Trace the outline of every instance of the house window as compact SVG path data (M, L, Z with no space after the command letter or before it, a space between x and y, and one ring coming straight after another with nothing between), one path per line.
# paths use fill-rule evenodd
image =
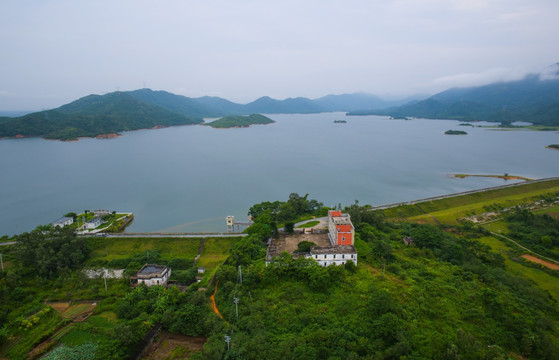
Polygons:
M336 257L336 255L333 255L334 260Z
M327 264L328 263L324 262L324 266L327 266Z
M345 257L345 255L342 255L342 259L346 258Z
M324 255L324 259L328 258L327 257L327 255Z
M346 241L345 240L345 237L342 237L342 242Z

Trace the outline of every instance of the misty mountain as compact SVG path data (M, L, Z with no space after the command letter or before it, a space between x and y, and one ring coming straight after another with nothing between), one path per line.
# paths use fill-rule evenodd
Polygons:
M244 111L248 113L316 113L323 112L322 109L311 100L307 98L300 97L294 98L290 98L283 100L277 100L266 96L258 99L244 106Z
M494 83L482 86L462 88L453 88L436 94L425 100L411 103L384 111L354 112L355 115L372 114L380 114L398 117L418 117L440 119L455 119L465 121L493 121L507 123L518 121L527 121L535 124L550 125L559 125L559 70L559 64L555 64L540 74L531 74L520 80L515 81Z
M315 105L316 104L326 111L352 111L370 109L384 109L402 105L410 101L412 99L396 100L388 101L374 95L363 93L354 93L352 94L328 95L314 100Z

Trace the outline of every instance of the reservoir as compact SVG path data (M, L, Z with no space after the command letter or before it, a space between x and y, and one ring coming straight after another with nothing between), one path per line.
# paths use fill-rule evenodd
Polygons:
M515 175L536 178L559 176L559 151L546 149L546 145L559 143L559 134L555 132L520 131L496 131L478 127L460 126L458 121L442 120L393 120L380 116L346 117L343 112L299 115L267 115L277 123L238 129L214 129L203 126L185 126L129 132L116 139L84 139L74 142L47 141L40 138L0 140L0 235L11 235L31 230L38 225L52 222L67 212L100 209L134 212L135 218L127 232L226 232L225 216L233 215L240 220L246 220L249 207L263 201L287 200L290 193L306 194L328 206L349 205L358 200L360 204L379 205L511 183L502 179L480 178L455 179L448 176L453 173ZM446 130L467 130L468 136L444 135ZM348 123L333 123L344 119Z

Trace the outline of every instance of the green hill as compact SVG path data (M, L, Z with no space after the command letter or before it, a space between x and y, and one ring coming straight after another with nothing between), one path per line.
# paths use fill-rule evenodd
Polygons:
M252 125L261 124L268 124L276 122L269 118L259 114L253 114L248 116L227 116L209 123L206 125L216 128L227 128L244 127L248 127Z
M508 123L519 121L525 121L540 125L559 126L559 75L557 71L559 65L555 64L550 68L553 72L552 76L539 74L528 75L524 79L508 82L500 82L482 86L463 88L453 88L437 94L425 100L417 102L412 102L402 106L382 111L363 111L348 113L352 115L389 115L395 117L401 117L405 116L438 119L453 119L465 121L490 121Z
M93 137L99 135L141 129L152 128L156 126L166 126L196 124L201 123L201 120L193 118L167 110L161 107L143 102L123 92L116 92L104 95L90 95L53 110L43 111L34 113L0 122L0 137L35 137L39 136L50 139L71 140L80 137Z

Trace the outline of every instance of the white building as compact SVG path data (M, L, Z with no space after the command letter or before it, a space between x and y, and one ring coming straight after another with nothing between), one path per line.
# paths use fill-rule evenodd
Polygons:
M166 266L162 265L150 264L145 264L136 274L136 275L131 277L131 286L137 286L143 283L147 286L158 285L165 285L169 279L171 275L171 269Z
M101 217L95 217L95 218L85 223L86 230L87 229L94 229L101 225Z
M58 227L57 226L62 228L62 227L73 224L73 218L71 217L63 217L57 220L50 224L54 227Z
M333 265L343 265L349 261L353 261L356 266L357 264L357 251L354 246L348 245L339 245L341 246L327 247L312 247L309 254L305 257L310 258L316 261L319 265L323 267Z

